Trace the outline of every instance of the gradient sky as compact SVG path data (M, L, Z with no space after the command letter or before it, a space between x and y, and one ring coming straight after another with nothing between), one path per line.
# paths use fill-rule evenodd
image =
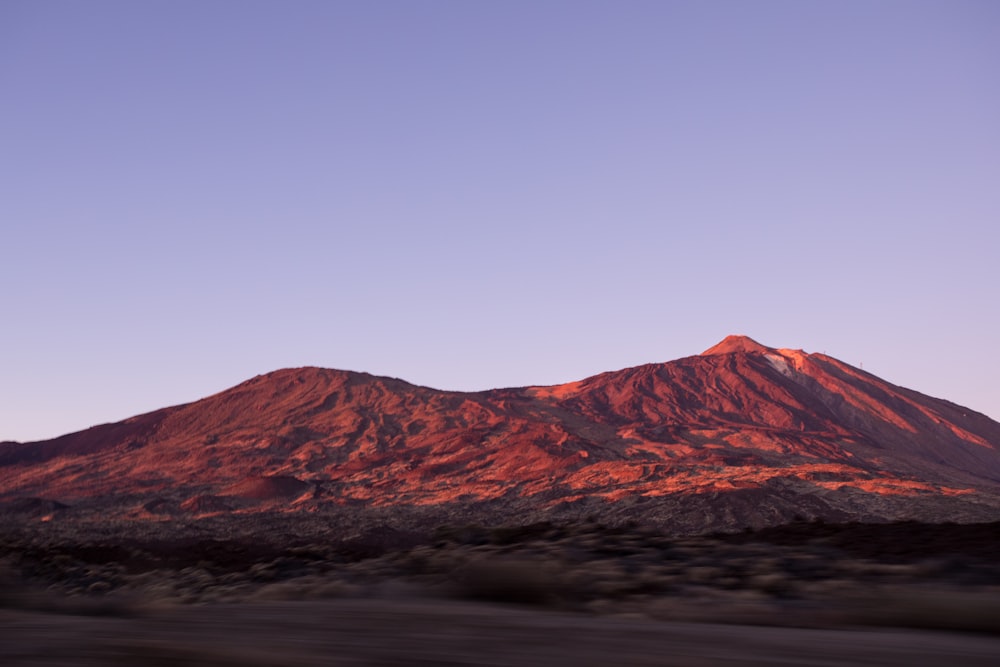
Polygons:
M697 354L730 333L745 333L767 345L827 353L892 381L1000 417L1000 2L984 1L512 1L104 1L2 0L0 21L0 439L40 439L195 399L280 367L311 365L366 371L439 388L468 390L570 381L606 370Z

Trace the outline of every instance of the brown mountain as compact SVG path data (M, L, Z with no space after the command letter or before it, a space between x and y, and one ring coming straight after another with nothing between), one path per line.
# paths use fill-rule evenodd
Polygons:
M595 514L690 527L736 527L780 522L796 515L841 519L996 520L1000 515L1000 423L960 406L893 385L829 356L765 347L746 337L732 336L698 356L610 372L568 384L466 393L440 391L369 374L314 368L287 369L257 377L211 397L41 442L0 444L0 500L9 508L36 508L47 517L79 507L123 518L154 518L268 511L320 511L347 506L418 508L455 517Z

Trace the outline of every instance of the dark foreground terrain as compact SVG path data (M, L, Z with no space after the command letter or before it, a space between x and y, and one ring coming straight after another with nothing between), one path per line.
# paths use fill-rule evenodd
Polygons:
M30 523L7 525L0 534L0 665L351 665L462 664L485 665L621 664L706 665L882 665L995 664L1000 652L1000 524L829 524L806 522L742 533L679 537L638 526L607 526L594 522L489 528L474 525L441 527L428 534L380 528L348 534L279 518L221 536L189 525L90 527Z
M6 665L111 665L221 667L300 667L324 665L435 665L546 666L666 665L682 667L773 665L868 665L993 667L1000 652L1000 639L995 637L893 629L814 629L666 622L634 617L596 617L543 610L457 601L423 600L345 599L341 600L204 606L157 611L133 618L59 616L0 610L0 661Z

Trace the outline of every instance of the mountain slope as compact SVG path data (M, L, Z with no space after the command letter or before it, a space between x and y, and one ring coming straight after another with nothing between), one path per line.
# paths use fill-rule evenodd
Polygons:
M475 515L478 507L497 512L623 512L639 503L643 517L668 523L681 512L707 513L706 525L757 525L799 513L816 516L966 520L996 517L1000 500L1000 424L970 410L893 385L828 356L766 347L745 337L732 336L698 356L610 372L568 384L466 393L440 391L367 374L314 368L288 369L260 376L208 398L42 442L0 444L0 499L39 497L134 518L268 510L313 511L332 506L441 506Z

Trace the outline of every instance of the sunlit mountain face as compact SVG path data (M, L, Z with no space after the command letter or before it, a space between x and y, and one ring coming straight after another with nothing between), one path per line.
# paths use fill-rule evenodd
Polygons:
M795 516L845 519L996 520L1000 506L1000 424L974 411L897 386L826 355L766 347L746 337L731 336L700 355L609 372L564 385L502 389L471 393L440 391L389 378L321 368L286 369L259 376L214 396L41 442L0 444L0 499L7 511L32 512L47 520L81 511L99 511L114 517L150 520L273 511L310 512L345 506L438 508L452 517L598 515L660 524L728 528L779 523Z

